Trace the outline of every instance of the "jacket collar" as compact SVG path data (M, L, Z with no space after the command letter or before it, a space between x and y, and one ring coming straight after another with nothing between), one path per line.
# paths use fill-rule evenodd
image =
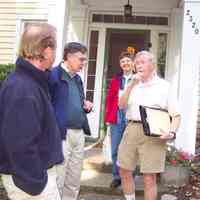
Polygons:
M45 72L38 69L36 67L26 60L22 58L18 58L16 62L16 72L22 72L26 74L36 81L47 93L48 91L48 84L49 76L49 72L48 70L46 71Z
M65 73L67 72L63 69L62 65L62 61L58 66L58 78L63 81L66 81L64 77L64 73ZM80 75L76 74L72 77L79 81L79 76Z

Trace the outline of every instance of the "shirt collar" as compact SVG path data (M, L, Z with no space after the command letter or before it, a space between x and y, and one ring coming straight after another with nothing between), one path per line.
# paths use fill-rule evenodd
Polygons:
M61 64L61 68L66 72L68 73L71 78L75 77L77 75L75 74L71 74L67 66L63 64L65 63L62 62Z
M157 74L154 74L152 78L152 79L147 82L141 82L140 81L139 86L143 87L147 87L157 83L158 79L159 81L159 76L158 78Z
M131 79L133 74L131 73L127 75L125 74L123 74L123 76L126 80Z

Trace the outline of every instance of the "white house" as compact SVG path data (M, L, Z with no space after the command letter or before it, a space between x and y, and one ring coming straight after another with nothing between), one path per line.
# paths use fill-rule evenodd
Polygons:
M199 144L200 133L200 120L199 107L200 103L199 99L200 91L199 77L200 59L199 49L200 45L200 0L130 0L129 3L133 6L132 17L124 17L124 6L129 1L125 0L42 0L1 0L0 5L0 63L4 63L13 62L16 57L16 51L18 44L20 34L26 24L33 21L47 21L57 27L58 35L57 64L61 60L63 45L69 41L79 41L84 43L88 46L89 52L88 59L89 57L88 65L82 74L85 85L86 97L94 102L94 111L89 114L89 118L92 131L92 138L98 138L103 128L103 113L106 87L111 77L118 69L118 57L120 52L130 46L134 46L137 50L148 49L153 52L157 59L158 71L168 80L174 83L180 103L182 115L182 122L177 136L176 145L190 152L194 153Z

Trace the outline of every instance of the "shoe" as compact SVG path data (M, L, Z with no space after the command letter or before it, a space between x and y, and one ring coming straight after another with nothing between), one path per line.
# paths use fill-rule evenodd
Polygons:
M121 184L121 180L119 179L115 179L111 182L110 187L111 188L116 188L120 186Z

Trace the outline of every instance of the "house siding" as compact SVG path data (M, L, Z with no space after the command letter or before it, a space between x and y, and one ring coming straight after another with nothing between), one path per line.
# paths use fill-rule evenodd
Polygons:
M47 21L48 20L48 16L49 4L51 4L51 6L55 4L55 0L48 1L44 0L1 0L0 3L0 64L2 64L13 63L13 62L16 57L16 51L19 38L19 35L21 31L21 22L24 20L31 20L35 21L39 20L43 20Z
M13 1L10 0L6 1L1 1L0 4L0 64L5 63L12 63L13 49L15 41L16 29L16 7L15 9L16 2L12 0Z

